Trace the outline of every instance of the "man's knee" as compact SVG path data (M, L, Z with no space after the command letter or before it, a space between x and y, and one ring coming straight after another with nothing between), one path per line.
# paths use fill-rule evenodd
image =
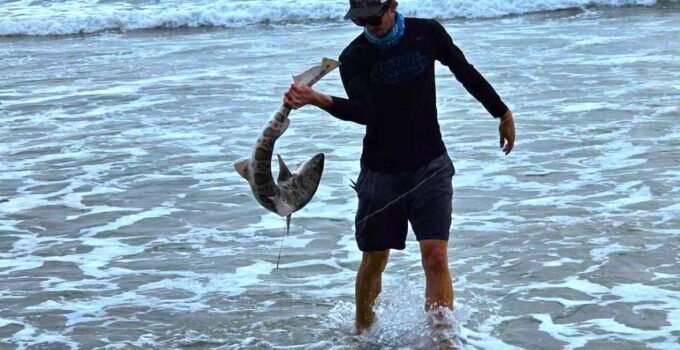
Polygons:
M381 274L384 270L386 266L388 259L389 253L389 249L384 251L364 252L363 255L361 264L363 269L367 272L371 274Z
M448 271L448 264L446 243L441 244L427 244L422 247L422 259L423 267L426 273L431 274L441 274Z

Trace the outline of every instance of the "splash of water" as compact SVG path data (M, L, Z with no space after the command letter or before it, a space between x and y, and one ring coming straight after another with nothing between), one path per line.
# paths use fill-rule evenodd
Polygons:
M404 279L398 279L384 288L377 300L374 309L376 316L376 321L370 329L360 335L354 336L354 340L360 348L368 347L393 348L428 349L444 344L452 344L452 349L463 344L464 338L461 333L461 327L467 323L471 315L470 308L458 304L454 311L444 308L438 308L428 311L424 311L424 284ZM337 303L329 313L326 326L332 329L337 329L345 333L354 333L355 303L342 301Z

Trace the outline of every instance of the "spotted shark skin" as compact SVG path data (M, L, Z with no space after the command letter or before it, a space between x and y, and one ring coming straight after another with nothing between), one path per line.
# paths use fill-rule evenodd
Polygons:
M271 169L272 156L276 141L288 128L290 121L288 117L291 110L283 104L265 125L262 133L256 143L250 159L243 160L235 164L235 169L249 184L255 198L264 208L287 218L287 227L289 226L291 213L301 209L311 200L317 189L323 172L325 157L323 153L317 154L298 168L295 172L291 173L281 157L277 155L279 163L279 176L275 183ZM296 84L312 86L327 74L339 66L340 62L325 57L319 65L313 67L301 74L293 77Z

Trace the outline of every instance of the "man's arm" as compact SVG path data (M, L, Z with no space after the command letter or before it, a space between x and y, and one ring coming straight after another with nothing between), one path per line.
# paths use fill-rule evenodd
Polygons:
M297 109L309 104L314 105L325 110L338 119L355 122L362 125L366 125L368 120L372 118L374 112L367 76L354 67L348 59L341 57L340 73L348 99L329 95L317 91L309 87L300 85L293 84L284 96L284 104L290 108Z
M437 47L437 54L436 59L449 68L459 82L464 86L466 90L482 104L493 117L499 118L505 114L508 109L496 92L484 77L477 71L473 65L468 62L463 53L453 42L451 37L439 22L432 20L434 35Z
M470 94L478 100L493 117L502 119L499 126L500 140L500 146L506 155L510 153L514 147L515 135L515 127L512 113L485 78L468 62L463 53L454 43L452 39L440 23L432 19L434 30L434 35L437 45L437 55L436 59L449 68L456 78L465 88Z
M367 118L366 115L366 109L359 104L355 103L351 100L325 94L315 90L310 87L303 85L292 84L289 90L284 96L284 103L288 108L297 109L309 104L325 110L338 119L355 122L362 125L366 125Z
M284 94L284 103L288 108L297 109L302 107L305 105L310 104L318 107L324 109L330 108L333 104L333 98L330 96L317 91L307 86L303 85L291 84L289 91Z
M515 126L513 117L512 112L508 109L506 113L501 117L501 121L499 126L500 142L500 147L506 156L511 152L514 147L515 137Z

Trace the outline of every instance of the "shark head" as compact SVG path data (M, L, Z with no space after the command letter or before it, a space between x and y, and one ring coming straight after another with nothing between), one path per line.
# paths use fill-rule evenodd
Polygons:
M317 186L323 172L325 159L325 155L323 153L319 153L306 162L301 165L297 171L300 176L306 177L312 181L316 182Z
M323 171L325 158L324 154L320 153L298 167L294 174L291 174L283 162L279 157L280 166L281 170L278 181L278 185L280 189L282 197L296 211L304 207L311 200L318 188ZM283 214L277 210L278 214Z
M282 216L286 216L301 209L311 201L321 181L321 174L323 174L323 169L325 157L323 153L319 153L299 166L293 174L283 160L279 155L279 177L277 181L280 196L276 198L271 198L275 202L285 202L285 208L277 205L275 212Z
M297 171L300 182L301 190L300 195L296 196L296 206L300 208L304 207L312 198L317 190L323 173L325 160L325 156L323 153L319 153L300 166Z

